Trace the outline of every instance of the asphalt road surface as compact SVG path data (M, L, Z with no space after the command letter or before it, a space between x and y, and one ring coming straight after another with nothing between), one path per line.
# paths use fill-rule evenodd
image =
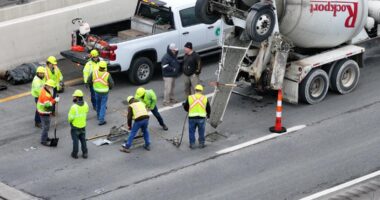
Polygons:
M181 107L169 109L161 113L170 130L163 131L154 117L150 117L150 130L153 149L149 152L140 147L134 148L130 154L119 152L120 143L99 147L88 142L89 158L75 160L70 157L71 147L70 129L66 119L71 100L71 93L78 88L86 90L83 85L70 86L61 97L61 101L59 106L58 123L59 146L55 149L39 145L40 129L34 128L33 116L34 112L34 100L29 96L0 104L0 181L32 195L45 199L189 199L222 199L287 200L298 199L377 170L380 166L380 137L379 133L380 87L380 68L378 58L374 56L366 59L366 67L361 70L361 79L356 91L344 96L332 93L321 103L313 106L301 104L297 105L284 104L283 121L287 128L305 124L305 129L227 154L217 155L217 151L257 138L270 134L268 128L274 124L276 97L269 95L259 101L233 94L223 122L218 128L217 133L209 127L208 131L209 135L206 149L189 150L187 132L182 146L178 149L164 139L170 139L180 134L186 114ZM108 125L99 127L96 120L96 112L90 111L86 136L108 133L111 127L119 125L125 122L124 112L126 108L121 101L127 96L134 93L136 88L127 81L125 74L115 74L116 86L110 94L106 119ZM200 78L206 83L215 79L218 57L204 59L205 66ZM159 100L158 106L162 109L163 83L158 72L153 81L145 86L156 90ZM7 94L0 94L0 98L27 91L30 85L9 88ZM181 78L177 80L175 95L180 100L184 100L183 89L183 82ZM75 69L74 65L64 61L62 67ZM214 92L212 87L206 87L206 93ZM251 92L250 88L238 88L247 93ZM74 69L69 78L77 76Z

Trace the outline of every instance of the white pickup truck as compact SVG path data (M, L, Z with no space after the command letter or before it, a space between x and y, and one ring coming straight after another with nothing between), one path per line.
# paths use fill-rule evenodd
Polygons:
M135 15L131 18L126 20L91 28L91 35L80 36L78 30L72 37L78 45L86 46L84 52L69 50L61 52L61 55L76 63L83 65L88 61L88 52L94 48L98 49L103 60L109 63L108 71L113 72L128 72L129 80L134 84L143 84L148 82L153 76L154 70L166 52L168 44L175 43L179 48L179 59L184 55L183 47L186 42L192 42L194 49L202 56L220 52L218 41L221 30L221 20L209 25L201 23L195 15L195 6L196 0L140 0L137 5ZM88 41L83 42L82 38ZM95 38L96 41L91 41Z

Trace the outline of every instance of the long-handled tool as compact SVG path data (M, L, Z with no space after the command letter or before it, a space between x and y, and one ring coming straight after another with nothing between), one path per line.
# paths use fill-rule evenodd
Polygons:
M179 148L183 140L183 138L185 130L186 124L188 117L188 112L184 121L184 122L181 135L180 139L179 139L176 137L174 137L172 141L173 145L174 145L178 148Z
M215 81L211 81L213 82L209 82L209 85L214 87L218 87L222 86L227 87L237 87L237 84L233 83L222 83Z
M59 139L59 138L56 137L57 128L58 108L58 103L56 103L55 119L54 126L54 138L51 139L50 144L51 147L57 147Z

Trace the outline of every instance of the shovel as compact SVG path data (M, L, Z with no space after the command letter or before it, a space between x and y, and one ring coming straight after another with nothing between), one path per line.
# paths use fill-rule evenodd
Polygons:
M56 113L54 125L54 138L51 139L50 143L50 147L57 147L59 139L59 138L56 137L57 127L58 110L58 103L56 103Z
M188 118L188 112L184 121L184 122L181 135L180 139L179 139L176 137L175 137L171 140L174 146L175 145L178 149L182 143L183 138L185 130L186 124L186 122Z

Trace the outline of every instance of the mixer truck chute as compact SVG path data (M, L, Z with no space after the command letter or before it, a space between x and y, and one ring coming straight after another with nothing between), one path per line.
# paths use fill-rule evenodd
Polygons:
M220 18L227 24L233 26L234 31L222 33L222 57L218 72L218 82L225 83L232 83L242 78L251 83L259 91L283 89L284 100L295 104L301 101L311 104L317 104L325 98L329 89L340 94L347 94L354 90L359 82L360 74L360 67L363 67L363 54L365 50L365 43L374 43L369 39L368 32L372 36L377 36L376 25L380 19L378 15L380 8L380 1L369 4L368 0L349 0L345 1L319 0L197 0L195 13L201 22L209 24ZM232 91L230 87L217 87L211 105L213 111L210 118L210 123L214 128L221 123Z

